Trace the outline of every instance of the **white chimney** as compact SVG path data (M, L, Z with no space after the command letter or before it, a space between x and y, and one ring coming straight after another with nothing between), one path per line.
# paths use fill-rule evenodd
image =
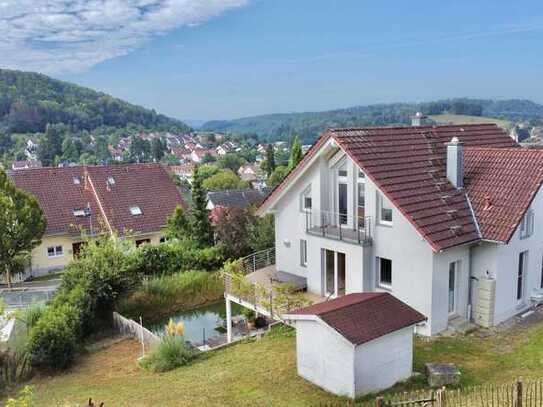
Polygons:
M447 145L447 156L446 163L447 177L450 182L458 189L463 188L464 174L464 164L463 145L457 137L453 137L451 141Z
M416 114L412 116L411 117L411 123L413 127L418 127L422 125L424 121L427 117L420 112L416 112Z

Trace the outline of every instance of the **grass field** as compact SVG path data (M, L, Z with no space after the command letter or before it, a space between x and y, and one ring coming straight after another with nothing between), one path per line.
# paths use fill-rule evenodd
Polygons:
M464 124L487 123L494 123L503 128L508 130L512 127L510 121L493 118L477 116L462 115L446 114L442 114L438 115L432 115L428 117L440 124Z
M274 334L255 342L246 342L221 350L203 355L193 365L162 374L149 373L138 368L136 362L140 349L136 341L126 340L82 357L78 363L71 371L58 376L37 378L33 380L40 406L70 406L82 404L90 397L105 402L105 406L304 406L339 400L296 376L295 355L295 338L291 335L280 335ZM463 386L487 383L504 383L512 381L519 377L528 378L543 377L543 314L539 313L530 320L504 332L492 332L489 336L476 333L465 337L441 338L433 340L417 339L415 347L415 370L422 372L427 361L454 362L461 368ZM424 378L420 378L398 385L389 392L394 392L424 387Z

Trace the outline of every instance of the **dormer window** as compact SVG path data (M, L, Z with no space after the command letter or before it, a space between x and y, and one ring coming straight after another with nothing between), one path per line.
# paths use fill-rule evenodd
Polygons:
M81 180L80 177L76 176L74 176L73 179L73 184L75 185L79 185L81 184Z
M131 215L134 216L142 215L142 211L140 207L138 206L133 206L129 208L130 210Z
M85 217L85 211L82 209L74 209L73 213L75 217Z

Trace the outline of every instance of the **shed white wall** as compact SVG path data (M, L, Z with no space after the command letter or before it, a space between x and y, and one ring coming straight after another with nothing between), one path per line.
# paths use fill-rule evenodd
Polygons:
M376 339L356 347L354 354L355 359L354 363L355 371L355 394L357 397L382 390L390 387L399 381L407 379L412 375L413 361L413 327L408 327Z
M302 377L324 389L335 394L347 396L352 398L355 394L354 363L354 346L348 342L338 333L331 328L318 321L312 321L298 320L296 324L297 364L298 374Z

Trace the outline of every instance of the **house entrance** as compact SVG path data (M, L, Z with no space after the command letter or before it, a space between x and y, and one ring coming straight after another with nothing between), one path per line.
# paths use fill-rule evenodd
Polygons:
M326 249L322 249L324 273L324 292L326 296L331 296L335 297L345 295L346 287L346 254Z

